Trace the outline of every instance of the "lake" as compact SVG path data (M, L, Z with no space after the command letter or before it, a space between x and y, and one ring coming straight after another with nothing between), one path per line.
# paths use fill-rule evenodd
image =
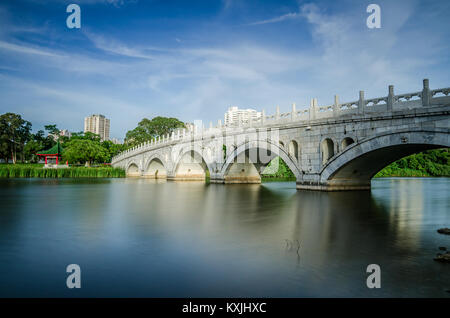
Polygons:
M344 192L322 192L296 191L294 182L271 182L260 185L225 185L190 182L170 182L140 179L0 179L0 297L397 297L450 297L450 264L439 263L433 260L440 246L450 248L450 236L437 233L437 228L450 227L450 178L389 178L372 180L372 191ZM78 264L81 269L81 289L67 289L66 284L68 264ZM378 264L381 269L381 289L369 289L366 285L368 264Z

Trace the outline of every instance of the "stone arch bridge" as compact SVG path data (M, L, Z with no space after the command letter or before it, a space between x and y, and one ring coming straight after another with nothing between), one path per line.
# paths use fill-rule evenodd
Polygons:
M259 120L241 121L233 127L219 125L206 129L198 125L191 131L181 130L128 150L113 158L111 165L125 169L128 177L162 178L170 180L204 180L208 174L212 183L261 183L261 173L271 160L278 156L284 160L296 177L298 189L321 190L355 190L370 189L371 179L377 172L392 162L410 154L433 148L450 147L450 88L430 90L429 81L425 78L422 91L395 96L393 86L389 86L388 95L384 97L365 99L364 92L360 91L358 100L341 104L336 95L334 105L318 106L316 99L311 100L310 108L297 111L294 103L290 113L280 113L278 106L275 114L268 116L263 112Z

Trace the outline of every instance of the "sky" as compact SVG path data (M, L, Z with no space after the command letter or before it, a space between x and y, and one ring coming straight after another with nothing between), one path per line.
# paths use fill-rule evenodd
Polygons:
M345 0L337 1L203 0L176 1L112 0L0 0L0 113L13 112L32 122L34 132L48 124L57 124L58 128L78 132L84 129L84 116L101 113L111 120L111 138L123 139L127 131L135 128L141 119L159 116L175 117L185 122L203 121L206 126L223 118L228 107L252 108L273 114L278 104L282 112L289 112L294 102L299 110L308 107L311 98L318 98L319 106L332 104L336 93L342 102L357 100L360 89L364 90L366 98L386 96L390 84L397 94L421 91L423 78L429 78L431 89L450 87L450 1L413 1ZM68 29L66 7L73 2L81 7L81 29ZM381 29L368 29L366 7L373 2L381 7Z

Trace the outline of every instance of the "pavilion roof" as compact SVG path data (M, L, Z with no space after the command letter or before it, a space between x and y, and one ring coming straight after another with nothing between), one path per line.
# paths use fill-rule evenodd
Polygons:
M63 150L63 149L58 141L57 144L51 148L47 150L43 151L40 151L36 154L39 155L61 155Z

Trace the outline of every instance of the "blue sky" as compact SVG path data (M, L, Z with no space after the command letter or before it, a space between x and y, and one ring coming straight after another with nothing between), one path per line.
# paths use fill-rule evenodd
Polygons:
M387 86L393 83L397 94L421 90L422 78L429 78L431 88L450 87L450 22L450 1L283 1L229 0L190 1L98 0L68 1L46 0L0 1L0 113L16 111L32 122L34 130L42 129L43 125L55 123L63 130L82 131L84 117L93 113L102 113L111 119L111 137L121 138L144 117L168 116L191 122L198 119L217 122L229 106L249 107L273 113L278 104L282 112L289 112L294 101L299 109L307 107L311 98L317 97L320 105L331 104L336 93L342 101L357 100L359 90L364 90L367 98L387 95ZM81 29L67 29L66 24L66 6L75 2L81 6ZM368 29L366 25L366 8L372 2L381 6L381 29Z

